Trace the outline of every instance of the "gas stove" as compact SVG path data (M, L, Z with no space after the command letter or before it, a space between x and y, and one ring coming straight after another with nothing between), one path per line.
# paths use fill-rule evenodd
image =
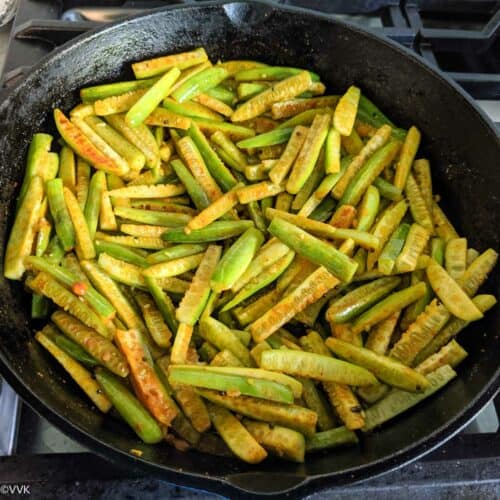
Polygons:
M275 0L279 4L297 6L324 12L384 35L413 50L450 76L473 96L494 122L500 123L500 2L484 0ZM0 379L0 497L4 492L2 485L29 485L31 495L42 498L153 498L174 496L184 498L215 498L205 491L182 488L158 479L135 475L114 466L92 454L68 438L22 403L8 385ZM500 410L499 396L465 430L442 447L417 462L377 478L348 486L319 491L310 498L366 498L387 500L412 495L415 499L458 496L477 499L500 497L500 440L498 414ZM88 30L150 9L172 4L192 3L197 0L146 1L120 0L99 1L73 0L20 0L9 32L0 32L0 67L3 71L0 90L13 85L36 63L57 46Z

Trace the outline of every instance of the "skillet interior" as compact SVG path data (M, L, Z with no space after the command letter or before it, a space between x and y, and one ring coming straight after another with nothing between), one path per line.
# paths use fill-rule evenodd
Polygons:
M423 135L424 152L432 162L436 191L446 200L445 209L460 232L468 237L470 245L482 251L491 245L498 250L500 214L498 200L500 181L496 170L500 151L499 139L468 98L443 77L430 70L426 65L397 46L342 23L298 10L277 8L260 1L225 4L200 4L158 12L121 23L83 37L59 50L34 70L0 105L0 249L4 249L30 137L37 131L55 132L49 112L55 105L67 110L77 102L77 89L90 84L131 77L130 62L153 56L204 46L213 60L241 58L256 59L271 63L309 68L318 72L334 93L355 82L400 126L418 125ZM315 483L348 482L386 471L424 453L453 434L479 411L498 388L498 335L500 316L498 308L488 313L487 318L467 330L460 338L470 355L459 369L459 377L444 390L409 413L373 434L364 437L359 447L311 456L303 466L273 460L253 467L228 459L218 459L198 453L180 453L164 445L151 447L139 443L124 425L111 419L105 419L89 405L76 387L32 340L27 297L18 283L8 282L1 277L0 282L0 356L2 373L27 402L52 422L93 450L126 464L141 467L182 484L194 484L221 491L228 491L221 481L248 491L279 492L316 478ZM498 268L489 283L490 291L498 294ZM129 456L131 447L143 450L142 460Z

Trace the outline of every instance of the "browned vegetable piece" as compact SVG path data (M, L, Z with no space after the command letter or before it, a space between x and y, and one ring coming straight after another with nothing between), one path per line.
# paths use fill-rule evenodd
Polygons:
M143 344L141 336L138 330L130 329L132 330L117 330L115 338L120 349L126 358L130 367L132 381L136 393L138 397L156 419L162 424L168 427L176 416L177 412L154 370L153 364Z

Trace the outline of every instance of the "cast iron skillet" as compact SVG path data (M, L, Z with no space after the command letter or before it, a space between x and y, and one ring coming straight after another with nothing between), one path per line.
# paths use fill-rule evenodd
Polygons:
M154 12L87 34L62 47L36 67L0 104L0 249L4 249L29 140L36 131L54 131L50 110L58 105L66 111L76 104L79 87L131 77L130 62L150 57L205 46L212 60L242 58L314 69L335 93L355 82L396 122L405 128L415 123L423 133L424 154L432 161L436 192L443 196L448 214L472 247L483 250L490 246L498 249L500 177L498 173L500 143L492 126L464 92L413 54L391 42L329 17L297 9L279 7L263 2L214 3L210 2ZM329 485L347 483L380 474L422 456L454 435L494 396L499 386L498 351L499 307L488 313L487 318L468 329L459 337L470 355L459 369L459 376L448 387L389 425L361 439L361 446L308 457L304 465L268 460L254 467L232 459L218 458L195 452L181 453L165 445L143 446L126 426L97 412L47 355L32 340L27 297L20 284L0 279L0 372L28 404L71 437L105 457L180 484L201 487L224 494L277 494L296 489L303 493ZM489 282L490 291L498 295L498 268ZM144 451L141 460L129 453L131 447Z

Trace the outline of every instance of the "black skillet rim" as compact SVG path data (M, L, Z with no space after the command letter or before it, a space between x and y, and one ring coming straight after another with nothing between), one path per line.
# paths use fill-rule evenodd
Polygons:
M106 459L133 469L156 475L181 486L201 488L215 493L230 495L236 493L253 495L258 492L243 489L231 481L231 476L208 477L204 474L176 470L134 457L121 450L99 440L62 416L44 403L30 390L26 387L0 351L0 370L3 377L29 406L66 434ZM89 31L78 36L54 50L46 56L25 75L21 81L7 91L1 98L6 101L10 93L36 73L42 71L47 63L56 58L63 56L65 51L99 35L103 31L112 30L127 22L138 22L144 18L157 15L170 10L194 10L205 7L220 7L227 4L246 4L263 5L274 10L307 16L343 26L379 43L385 43L405 57L410 58L425 71L432 73L434 77L438 78L457 94L478 114L489 130L500 151L500 139L493 124L487 115L461 87L440 70L432 66L419 55L384 36L346 21L335 19L330 15L315 12L305 8L287 6L264 0L213 0L208 2L173 5L156 9ZM450 439L463 429L500 390L500 367L483 389L455 419L435 430L428 436L388 457L379 459L367 465L354 467L343 471L304 477L288 488L266 494L268 496L293 492L302 495L323 489L336 484L347 484L378 476L414 461L429 453Z

